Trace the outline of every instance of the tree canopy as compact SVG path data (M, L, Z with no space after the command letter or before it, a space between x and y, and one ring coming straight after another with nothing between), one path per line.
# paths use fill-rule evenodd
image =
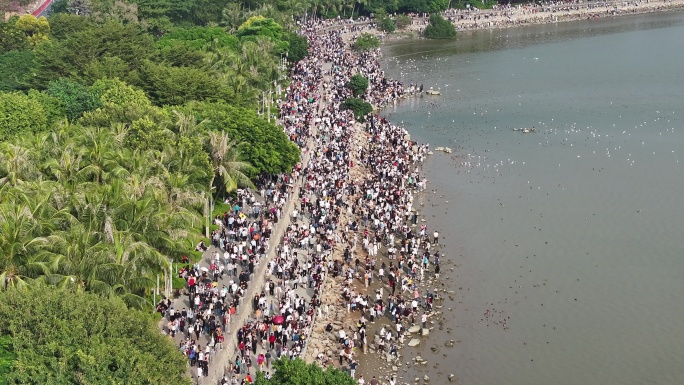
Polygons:
M372 112L373 108L371 104L367 102L362 99L356 98L347 98L343 103L343 108L348 109L353 111L356 119L360 122L365 122L365 116Z
M346 373L337 368L331 367L324 369L314 363L310 364L306 364L301 358L287 359L276 360L273 364L275 371L271 379L268 380L264 378L263 372L258 372L255 385L356 385L356 381Z
M365 77L359 74L351 75L349 82L347 83L347 87L352 90L354 96L359 96L364 94L368 88L369 84L369 80Z
M204 121L203 126L207 131L226 132L231 139L244 144L240 146L243 159L251 164L255 173L277 174L289 171L300 161L299 150L295 144L291 142L283 130L259 117L255 111L233 106L224 102L191 102L179 109L185 113L195 116L198 122Z
M427 38L434 39L445 39L454 38L456 35L456 31L454 25L449 21L445 19L439 14L432 14L430 17L430 23L425 29L424 33Z
M370 33L364 32L358 37L354 43L354 48L359 51L366 51L380 47L380 41L377 37Z
M11 290L0 294L0 335L0 373L6 383L45 384L65 384L82 383L169 384L187 385L191 382L185 376L186 360L173 343L159 332L150 313L129 309L122 301L108 300L79 290L57 289L45 286L36 286L22 290Z

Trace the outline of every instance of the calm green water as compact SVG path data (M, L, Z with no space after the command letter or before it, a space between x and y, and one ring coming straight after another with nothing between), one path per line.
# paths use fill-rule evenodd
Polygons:
M441 228L447 239L447 255L457 265L448 284L458 295L444 306L453 308L443 330L421 349L406 352L428 358L433 383L444 383L449 372L458 375L460 384L494 385L505 384L537 385L624 384L681 384L684 380L684 48L684 12L461 34L457 42L403 42L385 47L386 71L391 76L441 89L443 96L406 99L384 112L395 122L403 122L418 141L454 148L454 154L434 153L425 170L436 193L427 195L422 209L430 225ZM454 348L432 353L428 347L441 346L440 337L462 341ZM539 133L522 134L513 128L535 127ZM411 382L415 372L406 375Z

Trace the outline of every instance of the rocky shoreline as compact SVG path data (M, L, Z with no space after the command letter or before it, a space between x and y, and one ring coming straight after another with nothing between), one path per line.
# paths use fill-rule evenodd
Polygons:
M389 281L375 279L366 287L360 274L350 281L344 274L334 277L328 273L322 288L321 308L328 309L315 320L303 359L308 362L317 362L322 365L336 365L347 371L352 360L360 362L357 374L364 375L367 381L374 376L383 383L414 383L422 378L405 378L409 365L428 366L428 361L405 349L428 343L430 331L436 328L443 329L443 311L441 303L443 298L455 295L453 291L449 292L434 272L434 261L430 261L431 267L424 270L409 291L408 298L417 300L422 303L428 295L433 301L432 310L423 312L430 317L426 322L425 328L421 327L420 315L416 311L401 322L401 329L390 338L390 344L396 346L396 353L391 353L390 347L382 341L387 333L397 329L389 314L384 312L376 317L374 322L366 322L368 341L362 348L354 348L349 357L336 359L341 347L339 333L340 329L351 335L358 335L364 318L368 316L368 308L363 313L349 310L349 301L341 295L346 289L365 296L390 291ZM370 124L355 123L351 127L354 131L353 138L358 150L351 153L351 162L356 165L350 171L349 180L356 185L362 185L378 175L360 156L364 149L373 148L373 135L369 132ZM348 56L348 61L360 64L346 73L381 73L378 62L379 52L373 54L374 60L361 59L349 46L359 31L341 26L344 45L344 55ZM391 258L387 249L401 247L402 239L398 237L372 256L366 248L356 247L359 260L375 257L377 266L390 264L397 261ZM418 148L405 130L385 122L388 130L400 133L402 143L399 147L413 148L411 151L427 153L427 146ZM370 93L366 99L377 105L388 104L403 96L403 89L397 89L391 92L379 95ZM337 244L331 258L343 264L345 247L353 247L351 231L343 237L348 241ZM361 220L357 207L342 214L339 227ZM419 188L404 191L410 201L422 201L427 187L425 179L424 184ZM384 76L369 76L373 79L370 90L383 89ZM453 348L458 342L453 340L443 341L444 349ZM414 221L412 228L417 231L418 223L426 226L426 221L422 218L420 222ZM450 272L454 270L451 259L441 263L449 268ZM409 275L405 265L396 276ZM369 226L355 232L359 235L373 229ZM350 204L359 199L358 195L347 198ZM457 379L452 373L445 378L451 382ZM424 157L413 165L419 170ZM442 346L432 346L433 352L440 350ZM384 303L387 298L380 294L380 303ZM397 177L406 178L412 173L408 172ZM421 380L427 382L431 380L426 374ZM438 250L440 246L434 245L430 251ZM425 234L424 239L433 238ZM421 214L413 210L417 216ZM406 259L413 259L406 255Z

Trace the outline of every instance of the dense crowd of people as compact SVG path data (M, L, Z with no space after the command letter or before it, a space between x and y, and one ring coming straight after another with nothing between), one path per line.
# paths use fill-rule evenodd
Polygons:
M167 330L179 343L199 381L209 375L209 365L228 339L234 339L237 350L221 381L232 384L251 382L256 369L270 374L272 360L301 356L316 316L322 316L321 288L327 274L346 275L350 279L341 296L348 299L350 309L367 310L371 320L388 313L398 325L407 316L413 316L420 296L414 282L420 280L431 256L429 236L413 234L418 218L412 208L414 192L425 189L427 182L417 167L425 157L428 148L407 140L406 131L377 116L371 117L366 125L355 124L353 113L343 109L342 102L352 94L346 85L351 75L359 73L369 78L371 86L364 98L376 106L382 106L403 95L403 84L385 78L379 64L377 52L353 53L345 47L344 34L358 32L358 26L348 26L340 19L341 28L320 33L319 21L301 28L309 37L311 55L291 67L291 82L280 104L280 121L286 133L302 150L305 160L290 174L259 181L258 195L250 190L241 190L228 211L215 218L216 229L211 236L211 246L200 244L206 266L189 264L178 273L187 281L187 299L180 309L165 301L159 309L168 317ZM387 277L390 287L386 299L382 292L372 298L355 293L352 283L354 277L367 283ZM289 221L271 259L267 259L271 235L283 215L289 215ZM259 264L266 264L264 283L252 287ZM378 252L384 248L393 261L376 265ZM245 324L233 324L232 319L238 312L249 312ZM397 351L391 337L402 329L398 326L396 331L386 331L390 350ZM284 211L289 198L296 201L291 214ZM332 258L336 245L345 252L337 259ZM349 353L350 340L345 338L340 341ZM358 258L366 254L362 268ZM401 296L409 291L410 300ZM364 172L352 172L362 167Z

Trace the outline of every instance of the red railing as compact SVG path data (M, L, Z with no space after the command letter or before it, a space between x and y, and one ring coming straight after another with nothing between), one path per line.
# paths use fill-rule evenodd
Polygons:
M50 4L52 0L45 0L36 10L31 13L33 16L38 17Z

